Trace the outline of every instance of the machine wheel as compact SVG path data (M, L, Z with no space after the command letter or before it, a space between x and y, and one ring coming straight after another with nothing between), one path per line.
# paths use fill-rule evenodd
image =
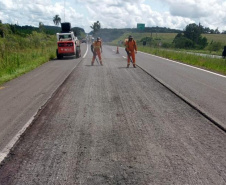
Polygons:
M81 53L80 46L77 46L76 49L76 58L77 58L81 57Z
M62 59L63 56L58 53L58 49L56 49L57 60L58 59Z

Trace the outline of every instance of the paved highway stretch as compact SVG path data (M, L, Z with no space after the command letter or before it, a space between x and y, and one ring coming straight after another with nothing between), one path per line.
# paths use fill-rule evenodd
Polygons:
M64 81L72 71L75 66L82 60L82 58L76 59L69 58L65 58L65 60L53 60L26 74L5 84L0 87L0 152L0 162L2 158L4 158L5 154L8 150L7 149L18 137L14 138L18 133L32 121L33 117L38 111L48 100L56 90ZM86 50L86 46L82 44L82 54L84 54Z
M139 63L142 68L149 73L166 85L175 92L191 103L205 114L214 120L218 124L226 130L226 76L220 75L186 65L151 55L138 53L138 57L141 62Z
M120 49L120 54L116 54L112 47L104 46L103 52L104 66L97 65L91 66L91 52L80 62L78 61L70 76L58 90L25 133L8 157L2 164L0 168L0 184L98 184L132 184L136 185L161 184L226 184L226 134L209 120L141 69L132 67L126 68L125 52ZM139 53L137 57L139 66L144 67L146 71L153 70L155 75L161 73L168 77L165 73L175 68L179 71L175 66L169 67L168 61L161 61L157 64L157 58ZM153 69L157 65L162 65L167 65L165 72L161 71L164 67ZM173 76L172 83L179 72L175 72L168 75ZM60 62L76 62L74 59ZM191 85L189 77L186 82ZM182 78L177 77L178 81Z

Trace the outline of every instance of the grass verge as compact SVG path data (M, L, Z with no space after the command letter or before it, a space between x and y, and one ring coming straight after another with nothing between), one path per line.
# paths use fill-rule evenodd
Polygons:
M4 53L4 55L0 60L0 85L19 76L36 68L46 62L50 60L55 58L55 52L56 48L54 47L49 46L44 49L29 49L21 51L10 53Z

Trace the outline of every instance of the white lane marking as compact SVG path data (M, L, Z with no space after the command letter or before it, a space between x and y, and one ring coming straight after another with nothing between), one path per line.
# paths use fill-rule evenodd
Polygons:
M10 151L16 143L21 136L30 125L34 119L38 111L37 110L36 114L34 114L29 120L22 128L11 140L4 148L0 153L0 165L1 163L7 156L10 152Z
M85 53L83 57L84 58L85 58L88 52L88 45L87 43L87 48Z
M125 55L124 57L123 55L122 57L126 59Z
M226 78L226 76L212 72L207 70L192 66L182 63L178 62L165 58L158 56L143 52L139 51L141 53L145 54L159 58L167 60L172 62L175 63L186 66L192 68L203 71L209 73L216 75L221 77Z

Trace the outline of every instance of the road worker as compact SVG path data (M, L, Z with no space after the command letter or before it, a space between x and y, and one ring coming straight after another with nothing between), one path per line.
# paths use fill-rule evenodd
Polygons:
M125 49L127 53L127 69L129 66L131 61L133 63L133 67L136 68L136 66L135 53L137 53L137 47L136 42L131 35L128 38L128 40L126 40L125 45Z
M94 42L93 43L91 48L93 48L93 56L91 64L92 66L94 63L94 59L95 61L97 54L101 65L103 65L101 56L102 50L102 42L100 38L101 37L97 37L97 40Z

